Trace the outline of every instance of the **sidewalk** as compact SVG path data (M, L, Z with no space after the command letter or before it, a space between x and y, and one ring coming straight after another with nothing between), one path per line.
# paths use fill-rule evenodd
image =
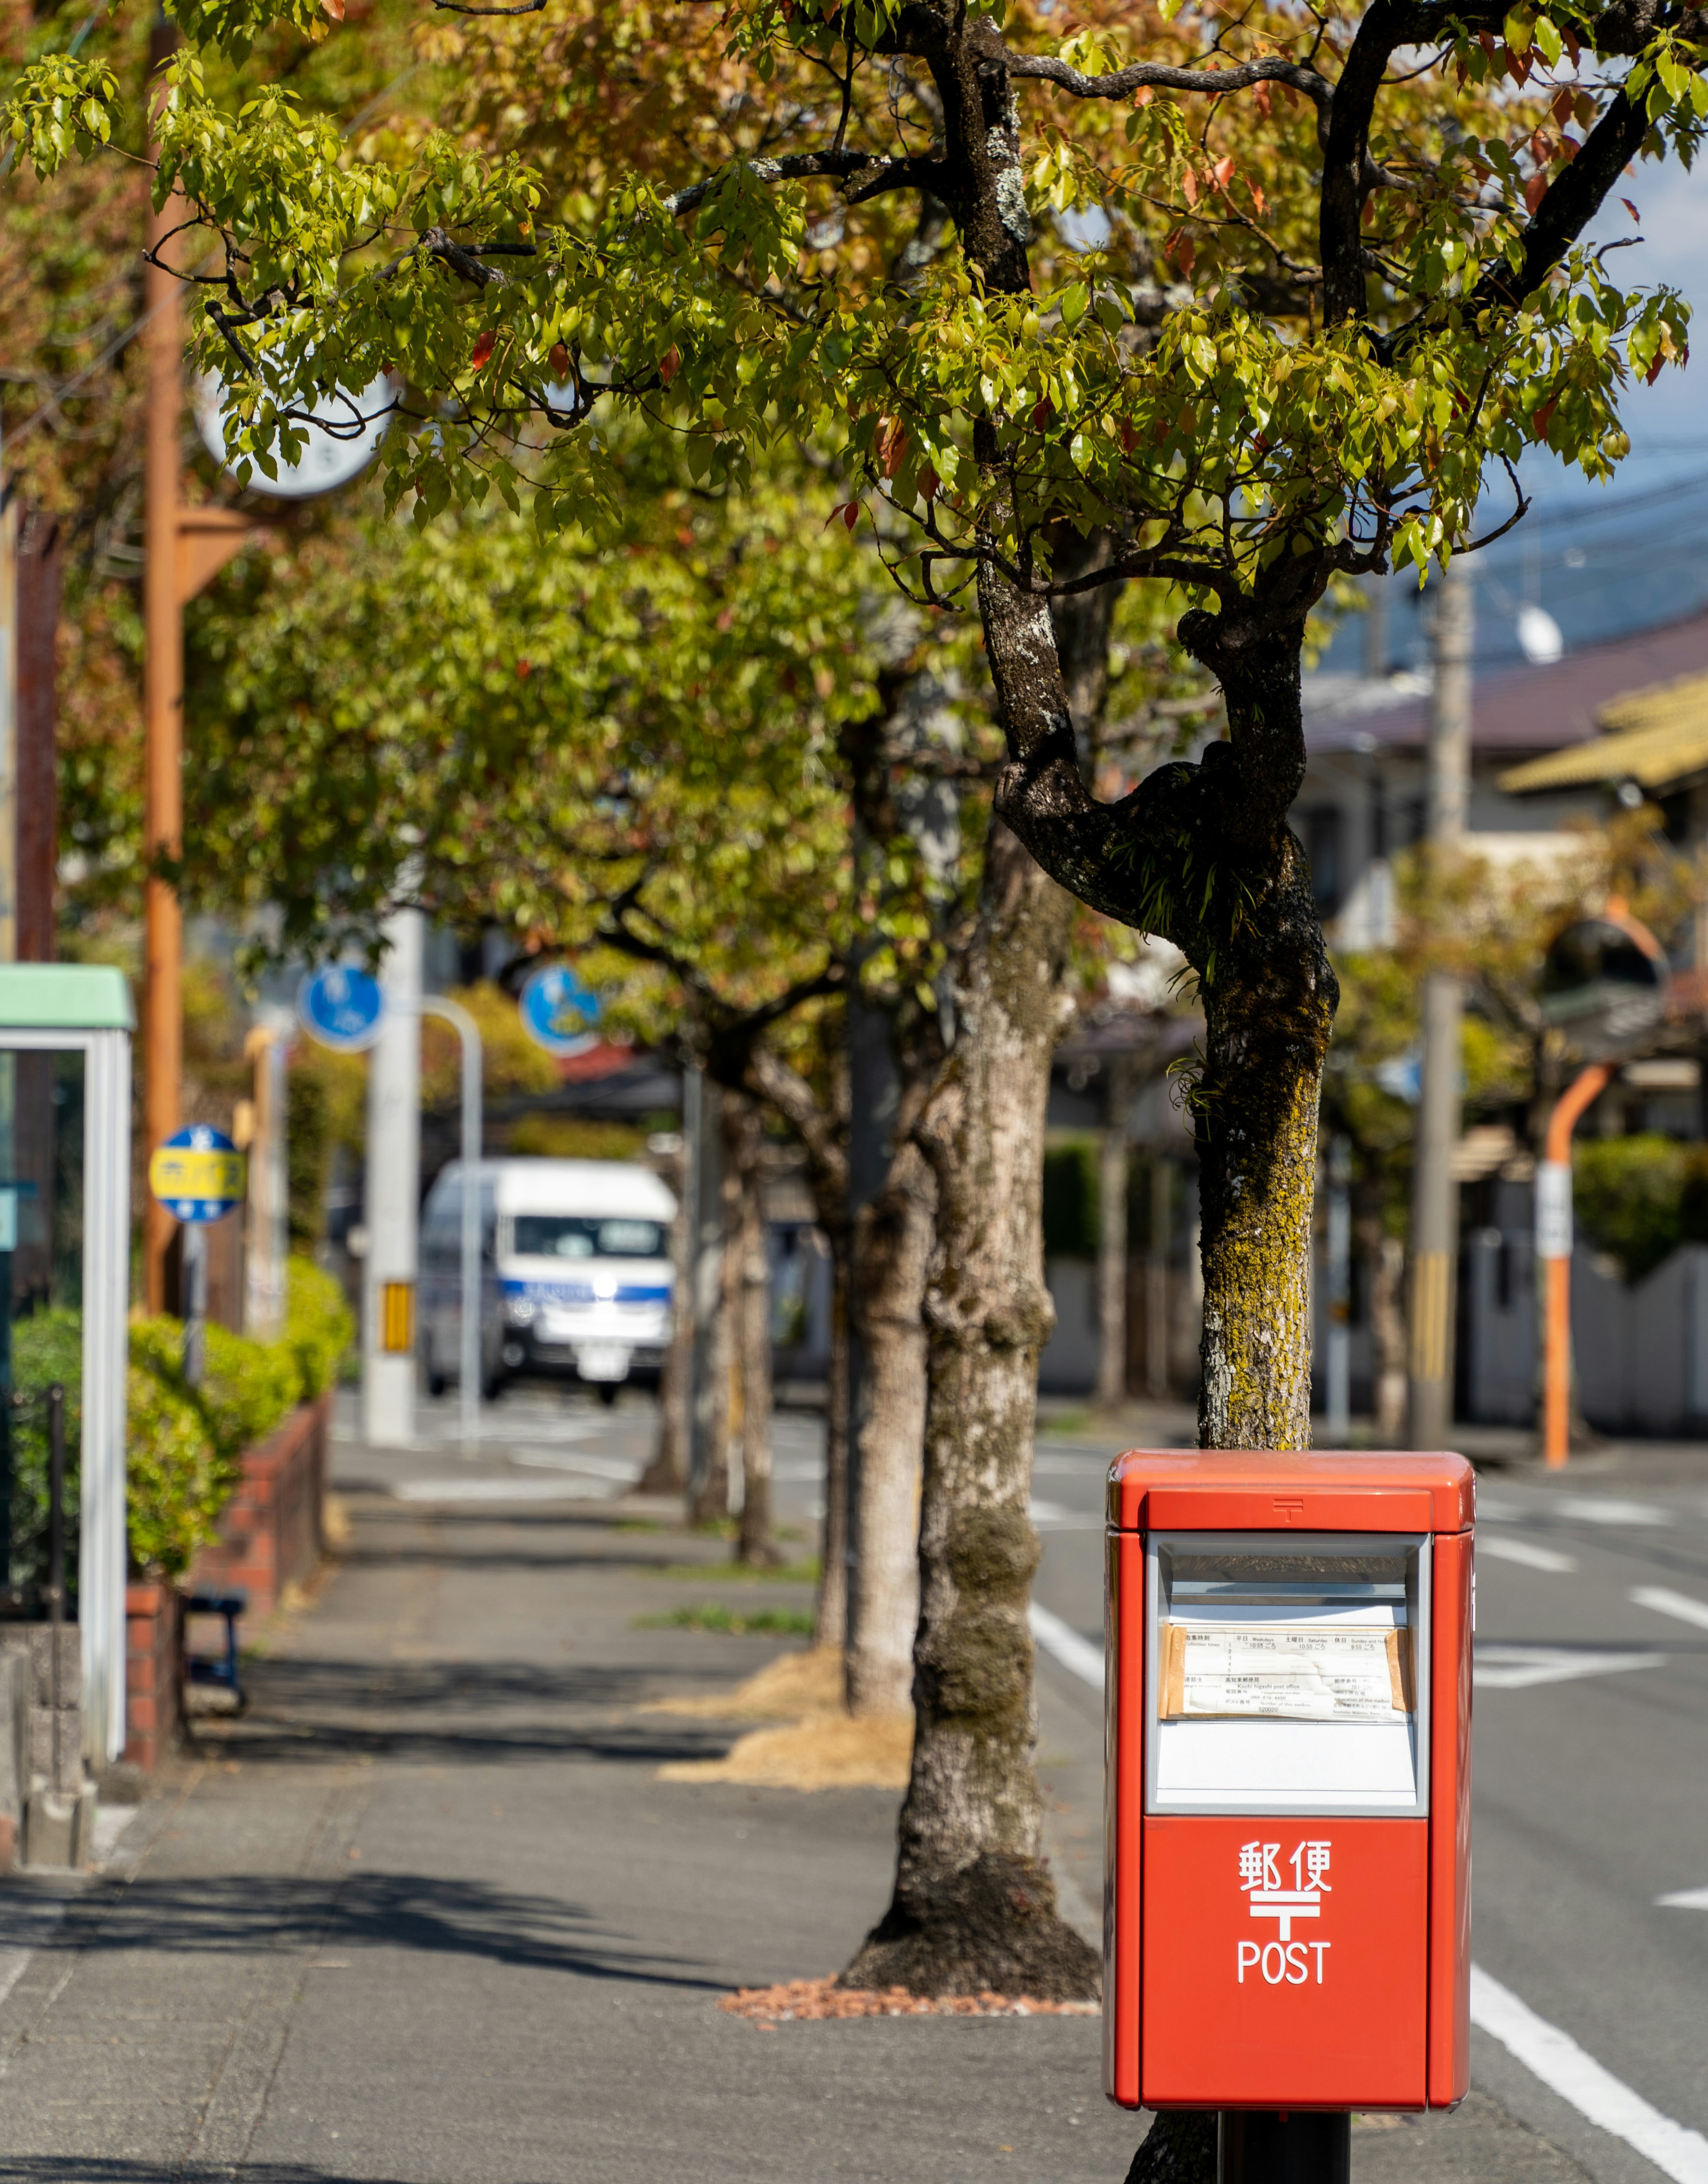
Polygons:
M719 1753L731 1739L717 1724L639 1711L650 1698L732 1685L783 1650L779 1641L636 1624L689 1599L752 1602L755 1590L723 1574L721 1546L644 1526L588 1499L427 1506L364 1490L352 1495L353 1547L322 1596L254 1666L248 1715L208 1735L126 1830L109 1871L92 1883L21 1881L0 1890L0 2177L100 2184L224 2176L269 2184L647 2184L841 2178L923 2184L1005 2174L1056 2184L1120 2184L1143 2126L1102 2101L1096 2021L908 2020L752 2027L714 2007L721 1991L835 1970L887 1899L895 1798L879 1791L802 1794L656 1780L661 1763ZM1359 2184L1562 2184L1583 2174L1481 2094L1452 2119L1357 2131ZM1069 1870L1094 1893L1099 1727L1090 1708L1045 1678L1041 1747ZM806 1605L805 1587L765 1586L767 1604ZM657 1574L690 1561L708 1565L703 1580ZM384 1471L346 1451L347 1478Z

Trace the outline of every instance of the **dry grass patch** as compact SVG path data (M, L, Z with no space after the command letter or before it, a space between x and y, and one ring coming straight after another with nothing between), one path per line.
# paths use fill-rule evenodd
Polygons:
M840 1649L828 1646L785 1654L726 1694L659 1700L644 1710L707 1719L749 1720L779 1724L745 1734L721 1759L668 1763L659 1769L659 1779L677 1781L716 1781L810 1791L844 1787L905 1788L911 1759L913 1723L911 1715L875 1719L852 1719L843 1709L843 1667Z
M918 1997L899 1986L885 1991L841 1989L834 1978L790 1982L767 1988L739 1990L719 1999L718 2008L768 2030L784 2022L931 2015L1023 2017L1036 2015L1099 2016L1101 2006L1091 2001L1060 2002L985 1992L974 1996Z

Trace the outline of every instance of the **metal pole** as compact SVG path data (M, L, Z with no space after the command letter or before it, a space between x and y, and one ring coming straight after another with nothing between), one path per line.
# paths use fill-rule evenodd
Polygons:
M461 1093L460 1309L459 1365L460 1424L462 1440L472 1448L478 1443L481 1386L481 1205L479 1170L483 1143L483 1043L477 1025L466 1007L445 996L422 996L421 1011L450 1023L459 1034L461 1050Z
M204 1374L208 1246L206 1228L201 1223L189 1223L183 1228L182 1266L185 1301L183 1327L182 1370L184 1380L190 1387L200 1387Z
M1351 2184L1349 2111L1223 2110L1220 2118L1217 2184Z
M1451 1434L1454 1383L1454 1277L1457 1237L1456 1186L1451 1172L1460 1124L1463 991L1458 979L1436 970L1424 982L1422 1067L1414 1173L1410 1334L1410 1442L1415 1448L1441 1447ZM1449 859L1463 841L1469 794L1474 610L1468 562L1459 554L1443 572L1437 605L1434 686L1427 759L1428 854L1432 861Z
M1544 1270L1543 1452L1549 1468L1564 1467L1569 1454L1571 1362L1570 1280L1572 1236L1571 1139L1577 1123L1610 1079L1611 1066L1596 1063L1584 1068L1556 1102L1547 1126L1543 1158L1537 1171L1535 1207L1536 1253Z
M181 847L182 623L176 568L183 337L180 283L175 275L150 262L145 269L147 380L144 598L145 645L145 985L143 1017L144 1131L148 1149L162 1145L180 1126L181 1092L181 915L176 891L153 870L157 857L176 857ZM144 1205L143 1273L147 1310L159 1314L166 1306L166 1261L176 1224L150 1194ZM183 215L183 199L176 192L148 220L148 244L157 254ZM155 26L150 58L157 63L176 41L176 28L162 21Z
M50 1658L52 1732L52 1780L54 1794L60 1791L61 1649L60 1629L64 1620L64 1485L65 1481L64 1387L56 1381L47 1390L49 1457L49 1523L47 1597Z
M1331 1446L1343 1446L1350 1434L1349 1333L1351 1256L1350 1146L1345 1136L1337 1135L1331 1139L1328 1155L1327 1229L1327 1324L1326 1343L1326 1432Z

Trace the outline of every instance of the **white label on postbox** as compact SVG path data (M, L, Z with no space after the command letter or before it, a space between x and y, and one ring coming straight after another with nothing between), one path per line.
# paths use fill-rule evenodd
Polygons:
M1401 1648L1408 1634L1379 1628L1264 1628L1229 1624L1173 1624L1165 1634L1163 1709L1164 1719L1235 1717L1318 1721L1394 1721L1406 1716Z
M1236 1944L1237 1980L1243 1986L1248 1972L1270 1986L1324 1985L1324 1961L1332 1944L1315 1937L1294 1939L1292 1930L1295 1921L1315 1922L1322 1916L1322 1897L1332 1892L1328 1879L1332 1845L1326 1839L1301 1840L1284 1863L1292 1870L1289 1887L1278 1842L1250 1841L1239 1849L1239 1878L1253 1921L1275 1920L1276 1939L1241 1941Z
M1570 1260L1573 1246L1572 1172L1569 1162L1543 1162L1538 1164L1535 1175L1535 1252L1543 1260Z

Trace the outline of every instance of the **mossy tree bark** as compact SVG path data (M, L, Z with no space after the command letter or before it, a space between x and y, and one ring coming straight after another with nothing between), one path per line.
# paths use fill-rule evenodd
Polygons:
M1029 1515L1039 1357L1055 1320L1044 1279L1041 1216L1044 1128L1053 1050L1071 1015L1068 955L1078 908L999 820L989 830L979 917L956 990L956 1037L915 1133L936 1182L936 1244L925 1305L929 1363L919 1544L920 1613L914 1649L915 1747L899 1832L896 1881L890 1908L843 1976L848 1985L902 1985L921 1993L1005 1992L1065 2000L1097 1995L1101 1977L1097 1953L1057 1914L1054 1885L1042 1856L1029 1596L1039 1548ZM1112 587L1062 603L1053 623L1086 765L1106 684L1108 630L1116 594ZM1108 554L1108 540L1063 546L1070 566L1091 566Z

